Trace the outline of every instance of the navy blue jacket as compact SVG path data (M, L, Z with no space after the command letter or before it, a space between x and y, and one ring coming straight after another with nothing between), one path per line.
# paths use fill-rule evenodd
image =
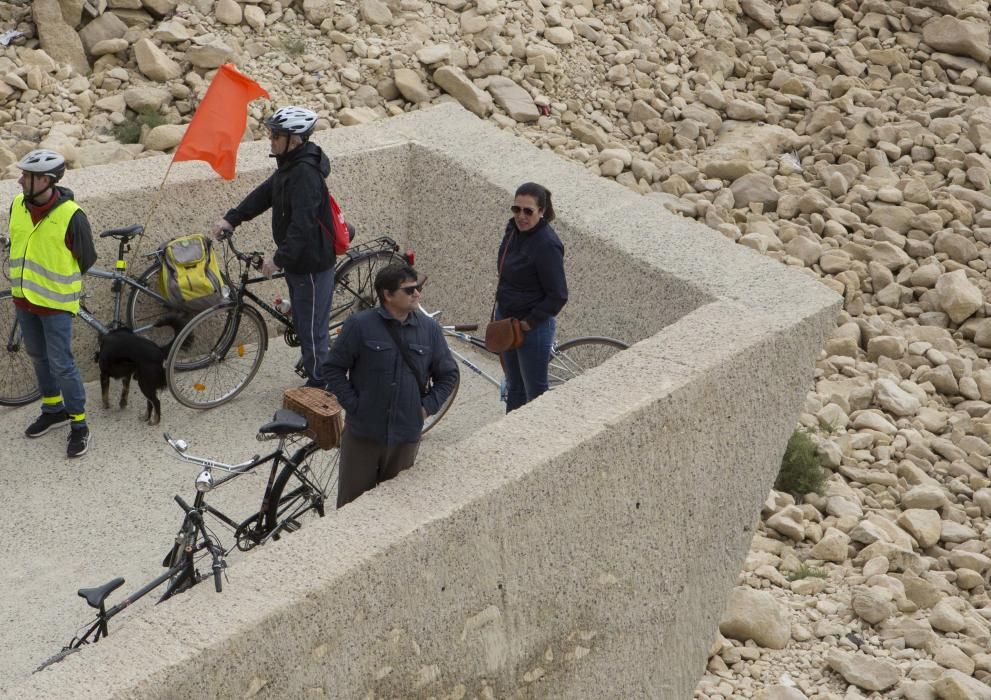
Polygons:
M458 378L458 369L437 322L419 312L412 312L401 325L381 306L348 318L333 345L323 369L328 391L334 394L346 413L346 425L355 437L386 444L419 442L423 424L421 406L430 415L435 414L454 389ZM396 347L386 323L398 325L400 339L407 347L420 376L433 382L427 394L422 396L416 379Z
M290 273L301 274L326 271L336 264L333 240L328 228L331 222L330 209L325 180L330 171L329 159L317 145L311 142L306 142L285 155L277 157L277 170L254 190L236 207L228 211L224 218L234 227L252 219L271 208L273 236L277 249L273 256L274 264Z
M559 313L568 300L568 292L563 262L564 246L553 229L543 218L531 231L519 232L514 220L510 219L498 251L497 263L505 257L496 293L496 301L502 317L514 317L534 327Z

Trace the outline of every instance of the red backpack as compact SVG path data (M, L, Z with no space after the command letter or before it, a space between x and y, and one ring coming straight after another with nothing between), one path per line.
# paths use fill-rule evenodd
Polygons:
M342 255L347 251L350 243L350 234L346 221L338 204L328 190L328 197L331 214L332 232L328 231L324 226L325 234L330 238L332 233L335 255Z

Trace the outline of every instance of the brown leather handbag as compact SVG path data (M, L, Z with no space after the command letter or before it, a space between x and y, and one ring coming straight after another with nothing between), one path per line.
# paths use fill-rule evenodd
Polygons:
M500 353L520 347L524 341L523 331L519 320L515 318L502 319L490 321L487 325L485 331L485 346L488 351L494 353Z
M485 346L488 351L494 353L500 353L520 347L524 341L523 331L519 320L515 318L509 318L494 320L496 303L494 302L490 320L485 329ZM498 274L500 278L505 260L512 242L512 235L511 235L498 267Z

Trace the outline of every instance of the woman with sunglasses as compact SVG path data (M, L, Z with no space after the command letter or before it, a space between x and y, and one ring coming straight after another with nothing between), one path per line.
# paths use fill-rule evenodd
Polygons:
M537 183L526 182L517 189L511 211L513 216L508 223L497 254L499 277L496 295L495 318L518 318L525 336L521 347L500 354L507 384L507 413L534 399L547 390L550 352L555 337L556 317L567 301L568 295L563 258L563 244L550 224L555 218L550 191Z

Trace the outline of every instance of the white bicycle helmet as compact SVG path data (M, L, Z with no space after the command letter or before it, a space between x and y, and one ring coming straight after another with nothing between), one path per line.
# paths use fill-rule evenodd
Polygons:
M56 182L61 179L66 169L65 158L60 154L54 151L46 149L36 149L26 154L17 164L18 169L26 172L49 175Z
M308 109L294 106L289 106L277 110L271 117L266 120L265 124L272 132L279 132L306 137L312 132L318 118L316 113Z

